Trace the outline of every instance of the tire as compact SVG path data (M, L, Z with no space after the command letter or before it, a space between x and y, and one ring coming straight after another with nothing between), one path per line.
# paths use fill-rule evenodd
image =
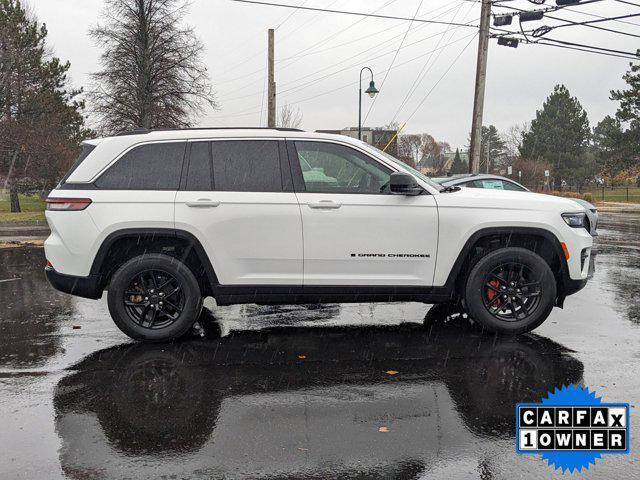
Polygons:
M531 331L544 322L553 309L556 298L556 280L548 264L539 255L522 248L510 247L500 249L490 253L477 262L468 276L464 292L464 302L469 315L484 328L493 332L509 334L519 334Z
M148 342L166 342L176 340L188 332L198 317L202 308L202 298L198 282L189 268L177 259L163 254L146 254L132 258L120 267L113 275L108 290L108 306L112 319L121 331L133 339Z

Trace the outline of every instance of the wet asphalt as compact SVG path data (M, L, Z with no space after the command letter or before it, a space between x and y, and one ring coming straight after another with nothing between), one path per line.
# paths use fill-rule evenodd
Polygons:
M605 402L631 403L631 454L606 455L586 472L563 475L572 478L640 478L640 348L640 215L604 214L601 222L595 275L584 290L567 299L564 310L555 309L549 319L532 334L512 338L481 333L460 320L447 321L434 310L425 318L430 306L419 304L348 304L270 307L252 305L217 308L211 302L201 320L206 334L168 345L135 344L117 330L108 315L105 299L94 301L67 296L50 288L43 275L44 256L41 248L0 249L0 478L50 479L239 478L297 479L354 478L563 478L536 455L515 455L515 402L536 402L561 384L582 383L595 389Z

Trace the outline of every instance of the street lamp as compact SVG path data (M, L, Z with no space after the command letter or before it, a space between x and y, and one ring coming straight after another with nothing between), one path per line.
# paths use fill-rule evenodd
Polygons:
M373 74L372 70L368 67L363 67L360 72L359 95L359 107L358 130L358 139L361 140L361 131L362 127L361 123L362 113L362 74L364 70L368 70L371 74L371 78L369 86L365 92L372 98L379 92L375 86L375 83L373 79Z

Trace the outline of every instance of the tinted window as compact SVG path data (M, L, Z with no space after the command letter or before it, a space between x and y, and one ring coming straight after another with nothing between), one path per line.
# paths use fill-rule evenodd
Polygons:
M467 183L463 185L471 188L492 189L497 189L501 190L505 189L502 180L496 179L481 179L479 180L475 180Z
M129 151L104 173L95 183L97 187L105 189L159 190L177 190L179 185L185 146L185 142L175 142L173 143L164 143L141 145Z
M213 165L214 188L218 191L278 192L283 191L279 157L279 149L277 141L261 140L239 140L237 141L217 141L211 142Z
M197 142L190 145L190 156L188 169L186 190L191 191L208 191L212 190L212 180L210 146L210 142Z
M505 190L520 191L527 191L524 188L514 183L506 181L503 181L503 185Z
M305 186L307 192L322 193L346 193L377 194L384 193L388 186L391 170L385 167L356 150L340 145L321 142L295 142L298 157Z

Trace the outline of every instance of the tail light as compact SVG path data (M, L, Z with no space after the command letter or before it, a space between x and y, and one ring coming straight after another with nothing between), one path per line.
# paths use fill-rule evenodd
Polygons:
M46 198L46 210L57 211L76 211L83 210L88 207L92 203L91 199L85 198Z

